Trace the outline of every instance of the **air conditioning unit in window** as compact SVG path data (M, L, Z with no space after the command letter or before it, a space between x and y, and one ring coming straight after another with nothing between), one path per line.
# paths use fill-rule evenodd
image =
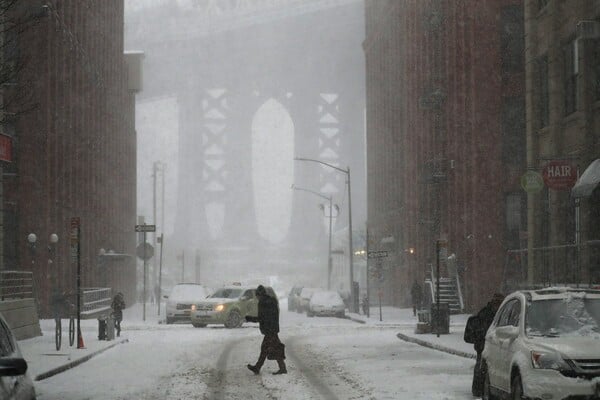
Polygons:
M577 35L578 39L596 39L600 38L600 22L591 20L580 21L577 25Z

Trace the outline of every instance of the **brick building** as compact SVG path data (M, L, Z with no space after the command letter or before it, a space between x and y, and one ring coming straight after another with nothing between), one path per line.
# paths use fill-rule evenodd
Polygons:
M382 261L384 302L396 305L408 305L412 280L424 281L436 263L435 241L439 238L448 240L448 255L454 254L467 307L472 309L485 303L493 292L502 288L506 249L522 247L520 232L525 230L525 194L519 186L519 178L525 169L525 132L523 3L519 0L439 0L366 0L366 38L364 45L367 69L367 122L368 242L369 250L389 250L389 257ZM443 266L443 274L449 274L451 269ZM371 281L372 289L377 289L377 282Z
M122 0L69 1L26 2L27 11L36 17L36 22L18 37L16 45L24 65L17 87L30 98L26 108L12 110L18 117L4 125L4 131L13 137L13 162L4 165L4 253L2 269L7 270L32 270L42 312L48 312L48 299L53 287L73 292L76 284L76 266L70 255L70 221L72 217L81 217L81 258L83 286L109 287L123 291L131 302L135 295L135 238L134 227L136 220L136 140L134 107L135 89L129 85L127 66L123 49L124 7ZM28 243L27 238L32 232L38 237L34 247ZM49 238L53 232L60 238L55 246L51 244Z
M595 159L600 159L600 35L600 2L587 0L526 0L525 5L525 15L527 83L527 167L542 174L545 166L553 162L564 162L583 173ZM528 257L529 277L531 282L566 283L600 281L600 246L587 245L588 241L600 239L600 188L576 200L571 194L568 187L552 188L547 183L540 192L528 194L529 252L535 257ZM579 234L577 238L576 201L580 201ZM576 243L582 244L581 253L578 258L574 247L558 248Z

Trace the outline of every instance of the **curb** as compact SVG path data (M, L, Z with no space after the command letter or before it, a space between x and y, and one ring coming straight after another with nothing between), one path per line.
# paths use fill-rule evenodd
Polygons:
M63 365L50 370L46 372L40 374L35 377L34 381L40 381L46 379L63 372L75 367L89 360L95 356L120 344L127 343L129 339L123 339L121 340L101 349Z
M356 318L354 318L350 316L346 316L345 319L348 319L354 322L360 323L362 324L366 324L366 321Z
M454 349L441 345L435 344L419 339L405 335L399 332L396 336L400 339L407 342L413 343L435 350L444 352L465 358L472 359L476 359L476 355L466 352L459 350Z

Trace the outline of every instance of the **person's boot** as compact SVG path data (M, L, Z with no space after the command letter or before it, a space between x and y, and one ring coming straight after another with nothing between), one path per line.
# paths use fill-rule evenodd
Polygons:
M285 363L283 360L278 360L279 370L273 373L273 375L287 374L287 371Z
M247 364L247 368L252 371L255 375L258 375L260 372L260 367L254 366L256 365Z

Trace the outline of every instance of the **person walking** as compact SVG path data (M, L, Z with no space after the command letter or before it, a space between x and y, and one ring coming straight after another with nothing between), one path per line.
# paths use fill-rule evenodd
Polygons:
M505 296L500 293L495 293L490 301L475 315L469 318L465 331L465 341L469 343L473 343L477 355L472 384L472 394L476 397L481 397L483 393L483 379L484 377L482 367L482 354L485 344L485 338L487 331L494 319L496 313L503 301Z
M260 331L264 335L258 360L255 365L247 364L247 368L252 371L257 376L266 359L276 360L280 369L272 375L287 374L285 359L285 347L278 337L279 329L279 307L276 299L268 295L264 286L259 285L256 290L255 294L258 299L258 317L248 316L245 317L247 322L258 322Z
M417 310L421 309L422 304L422 300L423 294L422 289L417 280L415 279L411 289L411 294L413 310L413 316L416 316L416 312Z
M124 296L122 292L118 292L114 297L111 304L111 308L113 309L113 317L115 322L116 336L119 337L121 330L121 322L123 318L123 310L125 307Z

